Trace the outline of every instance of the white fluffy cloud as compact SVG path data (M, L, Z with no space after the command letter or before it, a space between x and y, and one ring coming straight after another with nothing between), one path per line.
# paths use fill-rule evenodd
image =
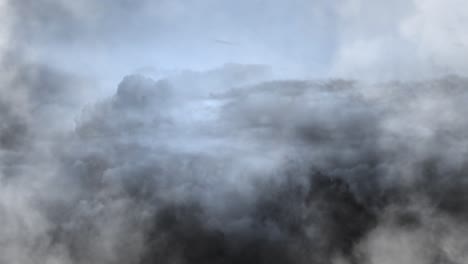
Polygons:
M337 6L337 13L341 23L338 32L340 42L336 51L332 74L361 78L383 78L390 79L427 78L434 75L441 75L453 73L465 75L468 68L466 61L468 50L468 31L465 26L468 21L468 7L465 1L453 0L444 1L440 0L383 1L348 0Z

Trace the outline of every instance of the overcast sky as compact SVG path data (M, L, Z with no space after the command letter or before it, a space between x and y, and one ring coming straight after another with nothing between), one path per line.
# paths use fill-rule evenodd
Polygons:
M465 75L468 68L468 2L464 0L190 0L0 0L0 264L72 264L225 263L288 264L321 263L330 264L369 263L373 264L466 263L468 248L468 158L468 79L449 74Z
M464 27L468 21L468 4L461 0L426 0L398 1L339 0L335 1L315 0L270 1L262 0L216 1L212 0L192 1L183 0L133 1L120 0L114 1L17 0L11 1L3 0L2 7L4 32L9 36L8 49L21 47L29 58L60 66L64 69L95 75L99 79L117 82L126 74L141 70L149 71L183 69L205 70L230 62L247 64L251 63L272 65L277 72L286 76L376 78L394 79L427 77L432 74L466 73L468 34Z

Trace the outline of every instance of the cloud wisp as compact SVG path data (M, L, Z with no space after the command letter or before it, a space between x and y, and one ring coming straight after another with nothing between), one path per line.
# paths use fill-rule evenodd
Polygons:
M330 264L377 263L466 263L468 242L467 148L468 80L464 75L464 16L461 1L383 1L343 0L332 4L325 1L239 1L234 4L223 1L126 1L4 0L0 2L0 84L0 264L46 264L254 263L319 263Z

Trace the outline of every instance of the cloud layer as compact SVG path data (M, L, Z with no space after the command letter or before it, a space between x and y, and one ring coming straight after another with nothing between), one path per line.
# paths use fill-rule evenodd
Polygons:
M464 3L457 1L378 1L346 0L329 3L325 1L240 1L233 3L214 1L88 1L28 0L0 1L0 57L0 251L0 264L187 263L466 263L468 225L466 168L468 79L464 78Z
M2 196L1 214L3 221L1 262L12 263L179 263L351 263L358 262L381 263L406 263L440 261L463 263L466 195L463 175L466 164L464 108L466 79L451 77L424 82L367 84L349 81L268 81L219 89L215 82L230 75L233 68L228 67L221 70L191 76L192 86L214 83L212 93L201 94L197 97L183 93L185 81L175 78L156 81L137 75L125 77L112 96L86 108L79 117L73 130L51 130L46 122L54 123L54 115L45 115L39 124L35 121L49 105L47 98L60 98L60 94L52 89L43 100L31 90L24 90L27 107L21 110L6 102L2 104L4 120L2 127ZM42 79L47 76L49 84L63 85L68 79L56 74L41 72Z
M11 41L10 46L21 46L29 51L31 56L78 71L97 75L101 78L111 78L115 84L122 76L142 67L152 67L156 69L190 68L204 70L229 62L265 64L274 66L282 76L329 77L342 77L375 79L418 79L453 73L464 75L466 70L465 64L467 35L464 25L468 17L464 1L456 0L391 1L342 0L332 3L325 1L238 1L234 3L206 0L195 3L182 0L172 1L81 1L77 3L55 0L30 1L26 0L13 1L3 0L3 28L7 28Z

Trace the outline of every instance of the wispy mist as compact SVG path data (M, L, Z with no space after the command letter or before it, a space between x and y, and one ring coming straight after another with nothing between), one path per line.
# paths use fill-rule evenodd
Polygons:
M153 263L389 263L466 263L468 242L467 146L468 82L466 75L466 4L458 0L370 1L353 0L317 1L127 1L0 0L0 264Z

